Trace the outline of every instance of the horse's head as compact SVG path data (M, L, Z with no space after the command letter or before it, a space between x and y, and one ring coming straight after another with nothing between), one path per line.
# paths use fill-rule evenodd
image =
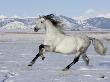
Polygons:
M39 18L37 18L36 25L34 28L34 30L36 33L39 29L47 27L46 26L45 20L46 21L44 17L45 16L39 16Z
M38 17L36 22L36 26L34 27L34 31L37 32L39 29L44 28L46 29L46 25L47 25L47 23L51 23L50 25L52 24L53 25L53 27L55 27L61 31L62 27L63 27L63 23L61 22L61 20L57 19L57 17L54 14L50 14L45 16L39 16L39 18ZM48 21L47 20L48 20ZM46 22L47 21L47 22Z
M40 29L42 28L46 28L46 20L48 20L55 26L57 26L60 22L54 19L55 15L53 14L48 14L50 15L43 16L39 16L39 18L37 18L36 25L34 28L35 33L36 32Z

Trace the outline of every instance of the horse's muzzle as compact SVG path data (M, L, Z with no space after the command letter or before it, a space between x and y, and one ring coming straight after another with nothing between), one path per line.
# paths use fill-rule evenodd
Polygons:
M34 30L36 33L39 29L40 28L34 28Z

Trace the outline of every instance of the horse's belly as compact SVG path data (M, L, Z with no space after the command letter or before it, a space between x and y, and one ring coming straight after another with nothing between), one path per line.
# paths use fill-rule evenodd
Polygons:
M75 42L73 46L73 40L65 40L62 42L57 46L56 47L55 51L58 52L67 54L68 53L75 53L76 51L76 47Z
M67 48L56 48L55 52L64 53L65 54L76 53L76 50L71 49Z

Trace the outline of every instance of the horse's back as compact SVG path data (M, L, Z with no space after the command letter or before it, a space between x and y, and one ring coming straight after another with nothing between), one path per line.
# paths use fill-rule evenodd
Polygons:
M79 47L84 47L84 48L89 46L90 45L90 41L88 36L81 34L77 35L76 34L75 38L73 36L73 39L78 38L77 39L77 43Z
M89 46L89 38L85 35L81 36L83 35L76 35L74 36L65 36L64 40L61 41L59 45L56 46L56 52L67 53L71 53L72 52L73 53L78 52L76 51L83 47L85 48Z

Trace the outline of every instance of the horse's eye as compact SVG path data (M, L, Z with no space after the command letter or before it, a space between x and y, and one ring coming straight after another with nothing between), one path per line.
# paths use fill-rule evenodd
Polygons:
M41 23L43 23L42 20Z

